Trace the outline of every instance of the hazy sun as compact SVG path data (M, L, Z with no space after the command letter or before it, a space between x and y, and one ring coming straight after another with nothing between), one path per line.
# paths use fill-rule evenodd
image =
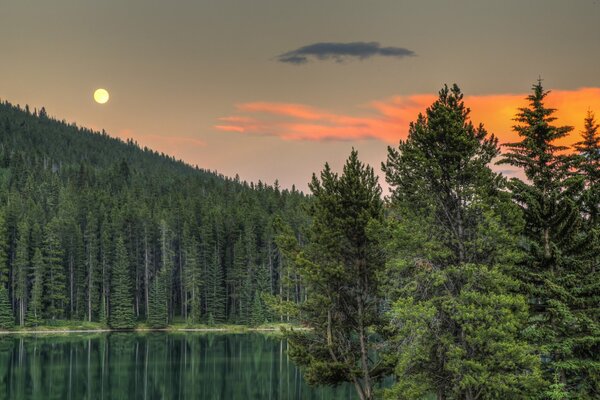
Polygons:
M100 104L102 104L106 103L109 99L109 94L107 90L100 88L95 91L93 96L95 101Z

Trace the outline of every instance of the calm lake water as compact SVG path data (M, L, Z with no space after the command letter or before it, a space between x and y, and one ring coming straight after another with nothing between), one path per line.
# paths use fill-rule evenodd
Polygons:
M211 399L262 399L323 399L331 400L356 398L353 387L346 385L335 388L311 388L304 382L300 371L286 356L286 341L279 338L256 334L237 334L189 333L117 333L49 335L0 335L0 399L59 399L63 400L100 399Z

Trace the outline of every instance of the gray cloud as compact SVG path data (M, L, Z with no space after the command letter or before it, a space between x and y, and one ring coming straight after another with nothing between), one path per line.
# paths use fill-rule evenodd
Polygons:
M276 59L280 62L298 65L306 63L311 59L324 60L332 59L337 62L342 62L351 59L364 59L376 56L402 58L416 55L413 51L405 48L397 47L383 47L377 42L354 42L346 43L324 42L320 42L304 46L299 48L279 55Z

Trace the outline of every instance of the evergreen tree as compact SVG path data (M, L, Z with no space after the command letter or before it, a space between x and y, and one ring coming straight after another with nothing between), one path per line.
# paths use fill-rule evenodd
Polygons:
M189 320L194 323L199 323L201 318L202 282L202 274L199 255L198 251L199 247L197 239L189 230L189 225L184 226L184 239L185 275L186 306L189 306L190 316Z
M8 256L7 252L8 248L8 230L7 228L4 210L0 210L0 284L6 285L9 281L9 271Z
M3 283L0 286L0 329L10 329L14 327L14 319L11 307L9 300L8 293Z
M86 299L87 297L86 312L87 320L92 321L94 314L98 312L101 286L99 282L101 275L97 265L98 255L98 248L97 227L94 216L88 213L87 224L84 236L85 240L85 256L86 278L85 287L86 285Z
M396 360L397 384L386 393L389 398L412 399L435 393L438 399L491 399L533 396L540 382L537 357L519 334L527 319L527 309L524 297L514 294L519 284L506 274L518 258L514 237L519 225L516 210L504 193L502 179L490 169L489 164L499 153L497 139L480 125L476 127L471 123L460 89L455 85L441 89L437 100L410 125L408 138L400 143L398 149L389 148L387 161L383 168L392 190L391 201L393 216L390 225L393 238L389 248L396 254L388 269L387 291L394 302L390 314L393 335L391 358Z
M111 327L117 329L130 329L135 326L131 287L131 279L129 271L129 264L126 247L123 239L120 235L115 242L115 261L112 271L110 304L111 310L109 321Z
M326 164L318 179L314 174L309 186L314 197L310 212L312 219L308 247L302 250L291 246L286 249L287 256L297 263L303 282L311 294L301 306L301 319L313 329L308 332L292 331L289 335L291 348L289 354L305 371L305 377L309 383L334 385L343 382L351 382L355 387L360 400L373 399L375 385L384 375L384 371L372 356L377 346L375 331L381 324L381 300L378 290L378 276L384 264L382 244L371 230L383 221L383 203L381 199L381 189L372 168L359 161L357 152L353 150L343 168L343 174L339 176Z
M583 179L585 186L585 190L583 196L583 210L587 217L590 228L596 228L599 222L600 211L600 133L598 130L600 126L596 123L594 115L590 110L585 120L585 128L582 134L582 140L574 144L576 152L575 165L577 171Z
M266 317L264 307L259 292L256 292L254 296L250 321L251 326L258 326L266 322Z
M171 233L165 220L161 220L160 225L161 267L164 272L165 281L164 282L167 295L167 299L169 303L168 310L173 310L173 300L172 296L173 292L173 271L174 267L173 260L173 252L171 240Z
M44 233L43 252L43 261L46 273L45 288L48 316L52 319L60 319L64 317L65 313L65 307L67 303L67 291L65 270L63 264L64 251L59 238L60 224L57 218L53 218L48 225Z
M162 268L156 275L151 285L150 297L149 300L148 323L152 328L163 328L167 326L168 320L168 305L165 281L166 275L166 270Z
M30 265L29 254L29 235L30 235L28 222L25 220L18 225L18 236L14 266L15 271L14 290L14 294L17 304L17 319L20 326L24 326L27 306L28 290L27 279L29 272Z
M28 307L27 321L29 325L37 325L42 321L43 309L43 290L45 271L43 256L40 248L35 248L31 263L33 272L33 282L31 292L31 296Z
M531 303L530 340L539 347L543 357L543 366L549 381L553 382L555 377L569 395L575 398L593 398L598 392L598 321L597 306L589 303L589 290L582 290L593 271L593 264L589 262L594 243L593 232L583 229L582 214L578 205L581 197L581 180L570 178L572 161L564 153L566 147L555 144L557 140L563 138L571 131L573 127L553 125L555 110L545 107L544 102L547 94L539 80L533 87L533 93L528 96L529 106L520 109L516 119L519 125L513 127L522 140L507 145L508 150L502 162L521 167L529 181L512 178L511 189L514 199L521 206L526 223L524 233L527 255L517 276L524 282L523 288Z
M225 289L223 285L223 276L219 254L217 245L214 244L210 255L209 255L206 278L205 291L207 318L215 322L223 322L225 319L225 310L226 298Z

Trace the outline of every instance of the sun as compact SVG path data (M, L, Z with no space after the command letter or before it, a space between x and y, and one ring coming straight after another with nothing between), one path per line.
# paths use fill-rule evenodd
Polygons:
M102 88L96 89L93 96L95 101L100 104L103 104L109 101L109 94L107 90Z

